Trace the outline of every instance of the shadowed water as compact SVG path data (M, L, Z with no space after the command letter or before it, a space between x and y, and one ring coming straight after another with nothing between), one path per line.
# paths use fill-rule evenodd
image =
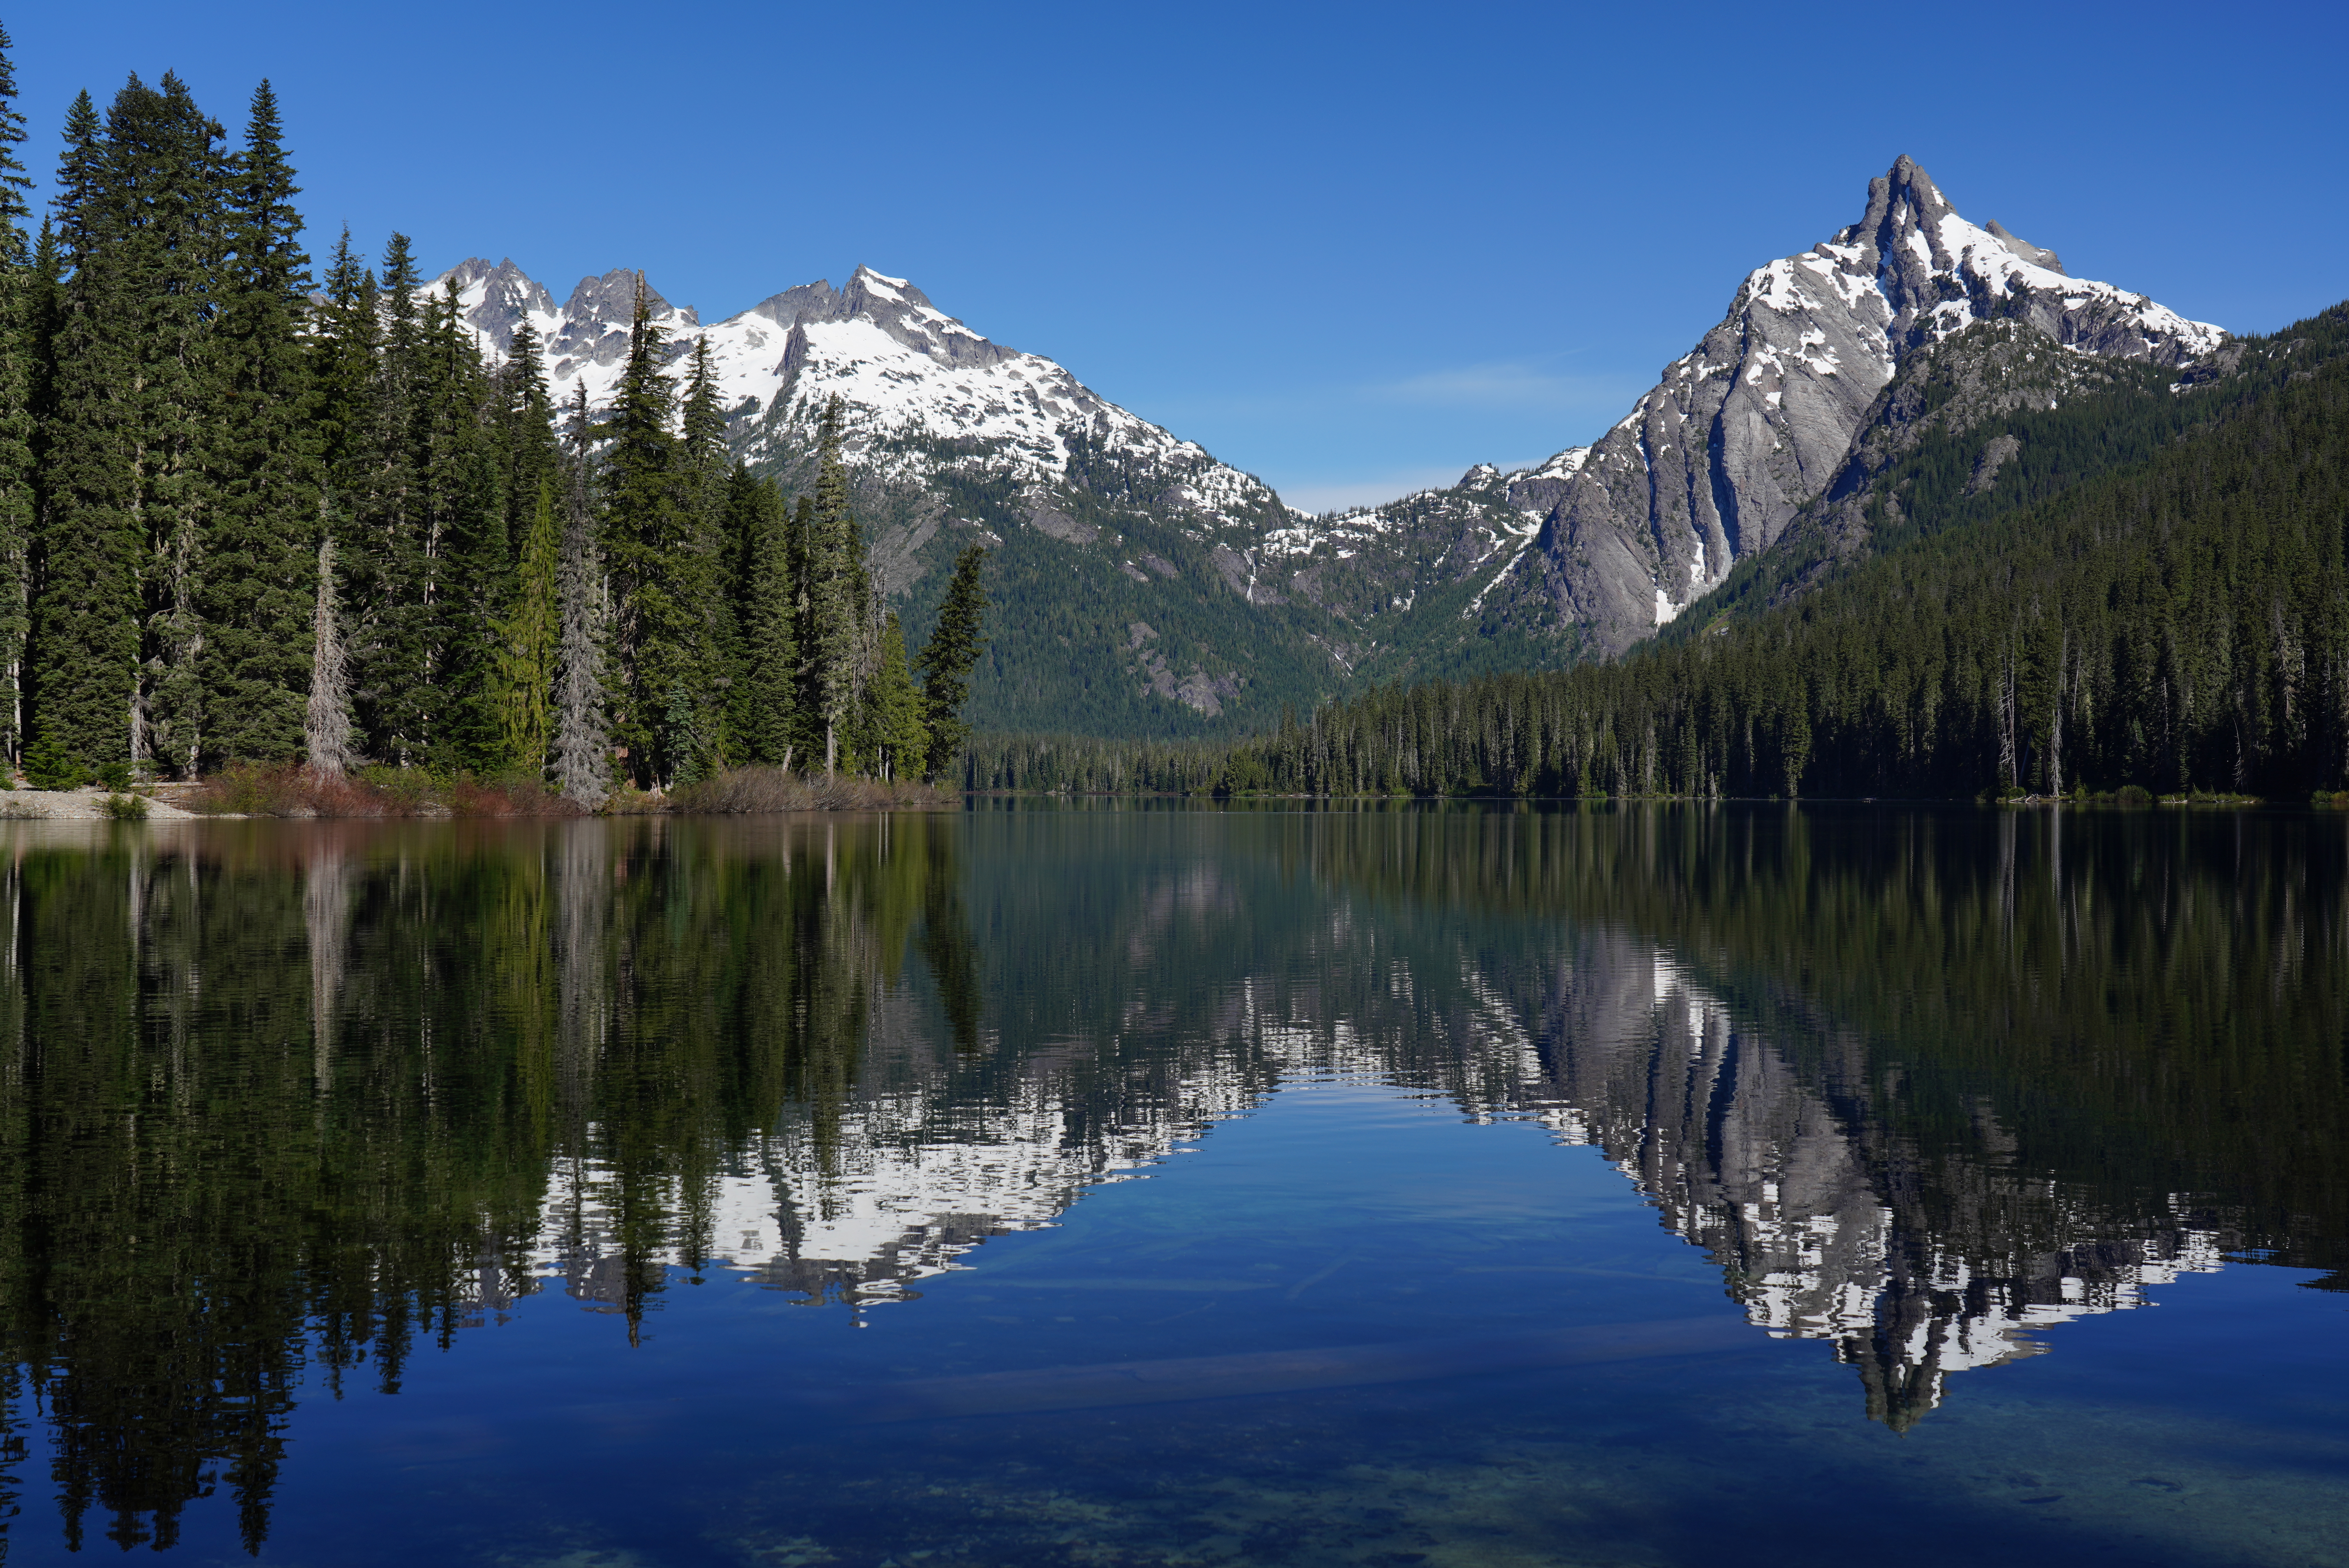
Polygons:
M0 1550L10 1565L138 1547L189 1563L568 1564L1251 1563L1583 1564L1856 1561L2349 1564L2349 838L2338 815L1748 809L1059 809L996 805L953 816L492 824L0 824Z

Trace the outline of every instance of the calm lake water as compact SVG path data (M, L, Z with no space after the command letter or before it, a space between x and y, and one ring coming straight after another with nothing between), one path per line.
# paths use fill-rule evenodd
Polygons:
M138 1547L191 1563L636 1565L2009 1563L2349 1565L2349 838L2338 815L1710 809L1056 809L990 803L958 816L513 824L0 824L0 1552L13 1567Z

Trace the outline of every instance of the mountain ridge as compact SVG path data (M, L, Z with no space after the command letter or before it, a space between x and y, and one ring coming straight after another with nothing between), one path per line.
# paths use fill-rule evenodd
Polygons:
M1283 704L1309 705L1362 683L1568 663L1624 653L1774 544L1835 483L1899 367L1982 321L2002 321L2075 357L2189 368L2225 344L2228 335L2116 285L2071 276L2055 251L1964 219L1921 168L1905 156L1870 182L1865 212L1816 246L1749 271L1722 319L1599 438L1511 474L1478 463L1455 482L1373 507L1309 515L1198 446L1098 396L1056 362L993 342L939 309L913 283L859 265L840 288L823 279L784 290L713 325L647 291L675 362L700 337L709 344L738 457L792 484L808 477L816 418L836 395L882 589L919 629L950 546L974 541L996 552L1006 586L1039 603L999 602L1008 660L974 690L974 714L984 726L1181 736L1268 726ZM523 318L540 333L552 381L598 400L618 378L638 274L623 270L581 280L562 305L512 262L471 258L442 276L485 348L502 354Z

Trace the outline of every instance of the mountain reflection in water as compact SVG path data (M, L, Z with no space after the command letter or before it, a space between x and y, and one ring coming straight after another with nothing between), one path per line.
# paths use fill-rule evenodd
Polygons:
M979 810L963 817L533 824L7 824L0 908L10 938L0 1004L0 1517L15 1505L40 1429L70 1544L95 1509L114 1542L172 1545L185 1505L224 1486L255 1549L306 1389L398 1388L414 1358L545 1291L576 1297L633 1340L678 1281L729 1273L811 1305L862 1312L901 1302L990 1237L1047 1225L1088 1189L1148 1169L1299 1075L1363 1077L1446 1098L1472 1119L1537 1119L1562 1142L1596 1145L1713 1264L1757 1331L1833 1342L1878 1420L1905 1429L1943 1401L1951 1374L2040 1352L2040 1329L2138 1304L2147 1286L2235 1259L2349 1268L2345 837L2336 818L1655 810ZM985 1374L922 1398L1050 1405ZM1393 1357L1347 1350L1304 1377L1380 1377ZM1053 1374L1112 1403L1121 1367ZM1194 1380L1251 1376L1242 1357L1185 1365Z

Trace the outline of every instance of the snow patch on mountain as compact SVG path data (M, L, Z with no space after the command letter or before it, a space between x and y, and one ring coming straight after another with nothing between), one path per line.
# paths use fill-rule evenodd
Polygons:
M1980 228L1959 215L1924 171L1905 156L1870 184L1867 215L1818 245L1752 270L1722 323L1677 361L1593 449L1570 449L1537 472L1559 469L1560 486L1547 513L1553 619L1598 630L1600 647L1619 652L1722 581L1736 560L1770 546L1799 509L1831 480L1870 403L1908 357L1986 318L2020 320L2077 353L2182 366L2220 348L2227 335L2126 289L2065 274L2056 255L1994 224Z
M647 289L650 319L664 332L668 370L679 375L696 342L707 343L722 405L740 422L750 445L812 428L833 397L841 398L847 449L869 467L903 474L927 460L908 449L907 437L963 443L1042 491L1065 480L1078 442L1152 469L1165 480L1161 500L1218 531L1279 503L1262 482L1216 461L1205 450L1101 397L1052 360L998 345L938 309L911 282L859 266L840 290L823 281L790 289L711 325ZM509 259L495 265L476 257L449 271L434 286L457 288L459 314L486 349L503 356L524 319L541 338L550 383L560 400L585 387L591 407L608 403L625 369L638 273L622 270L582 281L561 307Z

